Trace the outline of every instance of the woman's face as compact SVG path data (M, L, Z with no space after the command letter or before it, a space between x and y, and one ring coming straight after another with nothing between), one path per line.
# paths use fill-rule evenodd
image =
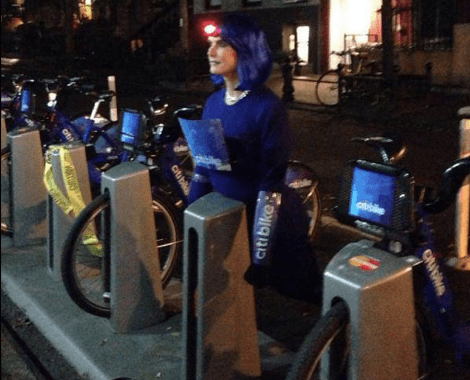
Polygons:
M237 53L233 47L224 41L223 41L221 37L208 37L209 47L207 51L210 68L210 74L216 74L221 75L227 78L237 78L237 65L238 61L237 57Z

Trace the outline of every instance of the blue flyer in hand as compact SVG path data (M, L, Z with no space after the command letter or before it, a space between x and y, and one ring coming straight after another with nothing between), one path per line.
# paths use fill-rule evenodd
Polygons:
M194 160L198 166L205 167L213 170L226 171L230 171L231 167L227 148L225 142L221 119L193 120L178 118Z

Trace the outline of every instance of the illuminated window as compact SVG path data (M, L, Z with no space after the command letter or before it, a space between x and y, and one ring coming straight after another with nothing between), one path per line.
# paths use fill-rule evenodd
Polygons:
M295 36L296 35L292 34L290 35L289 36L289 51L291 52L295 50L296 48L296 41Z
M296 28L297 38L297 55L300 60L306 63L308 63L309 59L309 43L310 27L308 26L300 26Z

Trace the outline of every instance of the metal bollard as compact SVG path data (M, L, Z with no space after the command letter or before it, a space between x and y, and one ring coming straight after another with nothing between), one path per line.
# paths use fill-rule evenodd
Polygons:
M46 238L46 212L47 192L43 182L44 161L39 132L38 130L24 129L20 129L8 133L11 149L11 176L10 180L11 192L10 211L12 215L13 245L19 247L34 244L44 243Z
M117 99L116 90L116 81L115 76L108 76L108 86L109 90L114 92L114 94L115 94L111 100L110 105L110 120L113 121L117 121L118 119Z
M469 240L470 196L470 176L468 176L459 192L456 205L456 230L455 241L457 261L455 268L462 270L470 271ZM470 107L464 107L459 110L458 114L461 120L460 123L460 158L470 158Z
M349 244L338 252L326 268L324 279L323 313L326 313L337 298L343 299L349 307L350 321L351 347L349 359L350 374L347 380L359 380L364 379L387 380L393 379L410 380L418 378L418 360L412 274L412 267L417 258L399 258L372 247L373 241L363 240ZM326 357L322 364L322 380L327 380L329 364Z
M185 212L185 227L183 297L183 358L182 379L187 380L252 378L261 375L261 369L253 288L244 280L243 276L250 264L248 237L245 207L243 203L227 198L217 193L210 193L189 206Z
M110 196L111 224L110 228L111 236L110 242L111 292L111 324L116 332L129 332L152 326L162 321L165 315L162 309L164 303L158 252L156 245L156 231L152 205L151 189L148 168L136 162L125 162L109 170L102 175L102 191L109 191Z
M60 265L63 247L64 242L73 222L77 215L65 215L63 211L53 200L51 196L48 196L47 209L48 224L47 255L47 260L49 272L55 280L61 280L61 272ZM61 144L68 148L74 165L82 197L84 201L85 205L92 201L85 147L82 143L76 142ZM60 156L58 151L53 151L51 155L51 160L55 179L58 186L61 191L66 195L66 190L62 173Z
M1 117L1 149L5 148L8 144L7 134L7 130L6 123L3 111L2 110Z
M284 62L281 67L283 76L284 82L282 90L283 95L282 96L282 100L285 102L294 102L294 97L293 74L293 67L288 57L287 56Z

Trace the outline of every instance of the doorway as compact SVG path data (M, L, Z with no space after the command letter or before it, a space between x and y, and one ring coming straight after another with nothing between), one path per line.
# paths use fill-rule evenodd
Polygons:
M297 56L302 63L304 65L309 63L309 53L310 31L310 27L306 25L296 27L296 52Z

